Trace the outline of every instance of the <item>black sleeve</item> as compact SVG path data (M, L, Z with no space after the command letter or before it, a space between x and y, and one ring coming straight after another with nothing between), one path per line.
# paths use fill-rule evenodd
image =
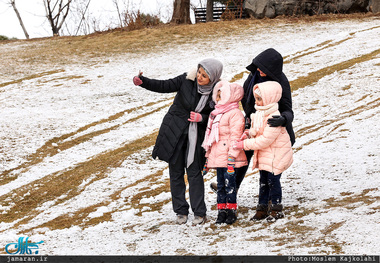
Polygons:
M279 112L280 110L282 116L285 117L286 121L285 125L290 122L290 123L293 122L294 116L294 114L292 108L292 102L290 85L286 78L286 81L283 81L283 83L281 83L283 91L282 93L282 97L279 102Z
M171 79L166 80L162 80L150 79L146 77L142 76L140 78L143 82L140 86L148 90L160 93L166 93L177 92L180 88L182 84L186 77L186 73Z

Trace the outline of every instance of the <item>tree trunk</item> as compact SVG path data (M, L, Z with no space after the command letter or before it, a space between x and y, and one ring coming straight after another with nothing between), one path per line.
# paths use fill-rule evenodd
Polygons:
M213 4L214 0L207 0L206 13L206 22L212 22L213 20Z
M64 0L55 0L55 2L52 2L52 0L43 0L44 2L45 7L46 11L46 15L51 27L53 34L53 36L59 36L59 32L69 12L72 0L65 0L67 1L65 4Z
M191 24L190 15L190 0L175 0L174 3L173 11L173 15L171 21L171 23L180 24Z
M11 3L12 6L17 16L21 26L25 35L26 39L29 39L29 36L25 27L22 20L17 8L16 9L15 0L12 0Z

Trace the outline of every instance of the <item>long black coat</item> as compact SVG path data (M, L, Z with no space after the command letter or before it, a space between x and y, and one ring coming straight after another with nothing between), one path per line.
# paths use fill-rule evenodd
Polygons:
M178 142L187 144L187 136L190 122L188 120L191 111L194 111L202 95L197 92L197 83L195 78L196 74L193 72L188 74L186 73L169 80L156 80L141 76L142 83L140 86L148 90L161 93L166 93L177 92L172 105L169 109L162 122L152 154L153 158L157 157L161 160L168 162L173 162L173 158L184 152L179 153L174 151L182 151L187 147L177 147ZM200 113L202 114L202 121L198 123L198 134L194 159L194 163L198 164L200 169L202 169L205 159L205 152L201 145L205 135L209 115L214 108L214 105L212 101L212 94L210 93L208 101L203 109Z
M279 110L281 114L286 120L286 129L290 137L292 145L294 144L295 140L295 136L294 131L292 126L292 122L294 118L294 114L292 109L292 105L291 90L289 82L282 70L283 68L283 59L280 53L279 53L274 49L271 48L264 51L254 58L251 64L247 68L251 73L248 77L243 86L244 90L244 96L241 102L247 118L250 118L250 115L256 111L254 107L255 101L253 94L253 87L256 83L251 83L252 79L258 68L262 71L267 75L269 79L276 81L280 83L282 87L282 96L279 102Z

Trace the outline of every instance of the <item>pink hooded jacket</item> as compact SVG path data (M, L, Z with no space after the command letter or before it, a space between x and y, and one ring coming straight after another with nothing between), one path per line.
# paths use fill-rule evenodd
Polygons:
M210 149L205 153L208 159L207 168L226 168L227 164L228 156L231 156L235 158L235 167L237 168L248 165L244 151L235 149L233 147L234 143L240 140L240 138L244 131L245 121L244 116L241 110L237 108L235 108L223 114L219 123L219 141L213 143ZM226 82L222 80L215 85L213 92L213 101L217 103L223 105L235 102L239 102L242 98L244 94L244 90L239 84ZM221 92L221 101L216 102L216 97L219 89Z
M255 85L254 90L259 89L260 91L264 107L269 104L273 104L272 108L265 111L262 126L254 138L244 140L244 150L254 150L253 169L256 168L271 172L277 175L289 168L293 161L293 152L291 146L290 138L285 127L271 127L267 124L267 120L274 115L281 115L279 111L277 102L281 99L282 89L280 84L274 81L268 81ZM253 127L250 128L250 135L255 134ZM251 114L251 119L253 120L255 114Z

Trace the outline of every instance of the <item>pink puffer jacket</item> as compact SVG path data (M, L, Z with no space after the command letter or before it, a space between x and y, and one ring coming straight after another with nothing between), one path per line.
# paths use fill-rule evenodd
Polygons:
M279 111L276 109L263 117L263 125L256 136L257 137L244 140L244 150L254 150L253 169L256 168L271 172L277 175L289 168L293 161L293 152L291 146L290 138L285 127L270 127L267 123L268 118L270 118L274 115L281 115ZM253 90L259 89L265 106L272 103L276 103L281 99L282 89L279 83L272 81L268 81L256 85ZM252 126L249 134L254 134Z
M248 165L244 151L235 149L232 147L234 143L240 140L240 138L244 131L245 121L244 116L241 110L237 108L235 108L223 114L219 123L219 141L213 143L210 149L206 152L206 156L208 159L208 168L226 168L227 164L228 156L231 156L235 158L235 167L237 168ZM243 88L238 84L225 81L220 81L215 85L213 92L213 99L215 103L218 90L221 90L221 100L217 103L222 104L226 104L234 102L239 102L242 98L244 94Z

